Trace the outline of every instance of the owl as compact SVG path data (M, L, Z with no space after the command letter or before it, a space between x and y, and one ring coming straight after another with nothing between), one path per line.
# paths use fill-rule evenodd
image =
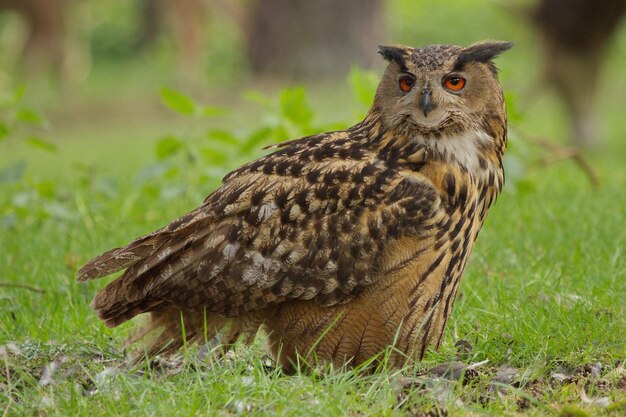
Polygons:
M386 361L395 367L422 358L428 346L439 347L469 255L489 209L504 184L502 158L506 145L507 122L505 104L493 58L512 47L512 43L487 41L466 47L442 44L422 47L382 46L379 52L388 63L367 117L349 129L304 137L271 146L272 152L225 175L222 186L209 195L199 207L158 230L96 257L79 270L77 279L84 281L124 271L96 295L92 306L107 326L114 327L146 312L150 319L127 343L149 336L145 352L148 356L173 353L186 343L210 340L217 335L227 348L240 338L249 344L261 330L266 334L270 351L284 370L314 360L341 366L357 366L387 353Z

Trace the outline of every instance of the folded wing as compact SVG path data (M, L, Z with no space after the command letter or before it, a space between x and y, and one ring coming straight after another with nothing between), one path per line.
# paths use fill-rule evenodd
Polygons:
M323 147L333 145L317 140L313 143L297 142L243 167L226 177L224 185L208 197L202 206L152 234L139 238L125 247L112 250L92 260L79 271L79 280L97 278L125 269L123 274L98 293L93 304L101 318L110 326L115 326L141 313L174 307L187 310L201 308L228 317L236 316L277 303L295 299L313 300L326 306L348 301L377 279L381 259L390 241L409 235L417 235L421 230L430 226L440 206L438 194L430 182L413 171L403 170L401 165L390 166L374 156L350 154L341 155Z

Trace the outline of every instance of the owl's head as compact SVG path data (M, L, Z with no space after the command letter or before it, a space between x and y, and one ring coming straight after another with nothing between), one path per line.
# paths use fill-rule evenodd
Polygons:
M377 91L373 109L380 115L381 121L387 128L396 129L407 134L416 133L422 136L433 136L437 137L452 133L478 128L485 118L499 115L504 118L504 99L497 77L497 71L491 59L512 47L512 42L483 42L464 48L453 45L435 45L419 48L388 46L381 46L379 52L389 63Z

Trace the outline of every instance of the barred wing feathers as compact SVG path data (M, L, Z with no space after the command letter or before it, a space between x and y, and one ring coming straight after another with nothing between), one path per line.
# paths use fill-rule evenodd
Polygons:
M277 303L295 299L314 300L325 307L349 301L378 278L377 269L389 242L408 235L417 235L425 228L432 227L433 219L441 204L438 194L430 181L399 163L381 159L362 142L354 132L347 131L314 136L288 143L272 154L243 166L225 177L223 186L210 195L200 207L152 234L139 238L125 247L112 250L92 260L79 271L79 280L97 278L125 269L123 274L98 293L93 304L99 315L109 326L115 326L141 313L172 307L188 310L203 308L227 317L233 317Z

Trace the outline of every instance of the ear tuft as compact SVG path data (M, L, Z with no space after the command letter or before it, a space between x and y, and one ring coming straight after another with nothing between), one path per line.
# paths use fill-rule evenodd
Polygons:
M386 61L393 62L397 63L405 72L406 70L406 51L403 47L387 46L379 46L379 54L381 54Z
M460 70L467 62L476 62L487 63L503 52L514 46L513 42L493 41L488 41L482 42L470 46L462 50L454 65L455 70Z

